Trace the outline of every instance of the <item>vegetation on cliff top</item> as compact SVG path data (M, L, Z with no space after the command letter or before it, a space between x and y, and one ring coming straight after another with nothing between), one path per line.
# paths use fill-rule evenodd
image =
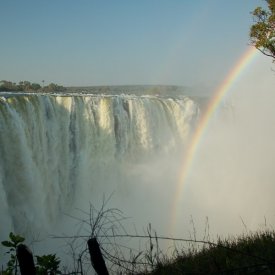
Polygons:
M256 232L246 230L245 234L236 237L220 238L211 238L209 232L209 227L207 223L203 238L198 240L195 229L188 239L159 236L150 224L143 234L132 234L128 233L124 224L127 219L118 208L107 208L105 201L99 210L91 204L88 212L81 212L80 217L71 217L80 226L75 235L51 236L57 241L66 242L68 250L66 254L71 256L71 261L62 264L62 260L57 255L61 255L63 251L44 251L44 253L55 253L39 256L35 255L34 263L37 275L54 275L59 274L66 275L91 274L91 263L96 265L97 257L92 260L91 250L86 248L90 239L95 239L103 257L110 274L148 275L185 274L253 274L258 275L275 274L275 231L266 225L264 230ZM19 265L17 251L20 245L24 245L25 238L10 232L8 240L1 242L9 258L7 263L0 270L0 275L19 275ZM65 246L60 244L60 248Z
M220 240L216 242L192 240L187 241L178 239L174 241L182 241L185 243L180 250L176 249L173 255L169 256L160 249L159 242L163 239L156 236L154 237L149 234L148 238L150 246L146 247L135 256L132 251L129 260L119 255L110 257L110 251L106 250L106 244L102 243L101 248L104 253L104 257L110 269L110 274L137 274L141 275L192 274L254 274L256 275L275 274L275 232L266 230L262 232L252 233L235 238ZM78 264L75 264L75 268L62 266L60 259L54 254L40 256L35 256L36 260L36 274L82 274L82 275L90 273L83 268L84 263L78 259ZM18 274L19 267L16 252L17 248L25 239L21 236L10 233L10 239L1 243L8 249L7 253L10 255L10 259L6 267L2 267L1 275L13 275ZM82 266L79 270L79 264ZM125 237L130 238L127 234ZM83 252L88 249L84 248ZM70 268L71 272L67 273ZM76 262L76 259L71 260Z
M160 261L154 269L150 272L146 272L141 274L153 275L176 274L259 274L275 274L275 231L262 231L264 232L253 233L235 238L221 240L219 239L216 243L206 242L199 248L193 243L191 243L190 249L179 251L173 258Z
M16 92L61 92L66 90L66 88L62 86L52 83L48 84L50 85L44 86L42 87L41 85L36 83L32 83L28 81L21 81L17 84L10 81L9 81L4 80L0 81L0 92L11 92L9 91Z

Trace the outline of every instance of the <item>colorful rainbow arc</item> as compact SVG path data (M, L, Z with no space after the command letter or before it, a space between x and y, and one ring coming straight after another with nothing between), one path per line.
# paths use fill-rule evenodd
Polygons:
M196 129L193 134L190 145L189 145L184 157L183 162L181 166L182 168L180 172L179 179L178 183L176 187L176 192L172 208L172 218L171 222L170 233L173 234L175 229L180 210L180 204L186 180L192 167L193 162L197 152L203 135L206 130L209 123L213 114L217 108L224 97L228 92L236 81L240 76L243 71L251 62L256 55L257 51L255 47L249 47L246 51L241 57L221 84L216 90L214 94L205 111L201 117Z

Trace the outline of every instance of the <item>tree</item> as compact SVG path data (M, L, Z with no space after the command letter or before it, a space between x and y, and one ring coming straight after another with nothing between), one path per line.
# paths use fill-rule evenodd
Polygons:
M47 86L43 87L43 91L50 92L61 92L66 90L66 88L62 86L56 85L58 84L51 83Z
M261 7L257 7L252 13L255 24L252 25L250 29L250 40L252 44L260 51L265 55L273 58L273 62L275 62L275 0L265 0L268 6L268 10L264 9Z
M35 91L36 91L42 88L41 87L40 85L36 83L32 83L31 85L31 89Z

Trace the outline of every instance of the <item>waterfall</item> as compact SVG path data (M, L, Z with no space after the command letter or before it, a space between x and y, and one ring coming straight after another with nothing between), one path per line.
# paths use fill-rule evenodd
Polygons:
M80 190L93 193L98 192L101 186L107 187L110 181L125 181L125 173L127 165L137 165L155 156L164 157L168 154L175 153L184 145L198 114L198 105L188 97L173 98L156 96L113 95L34 95L14 95L2 96L0 102L0 210L6 227L10 230L24 234L31 225L41 229L56 222L61 213L72 207Z

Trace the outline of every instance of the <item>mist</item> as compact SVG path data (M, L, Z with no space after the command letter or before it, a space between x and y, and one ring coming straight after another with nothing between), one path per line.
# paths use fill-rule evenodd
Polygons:
M184 105L167 100L169 116L174 117L163 126L163 103L158 102L156 106L148 112L144 106L145 113L133 112L136 117L132 126L140 130L140 139L132 135L124 136L125 130L129 131L126 113L118 112L124 119L120 127L122 144L129 138L135 138L130 148L136 158L134 162L126 158L113 158L116 146L114 138L112 114L107 107L110 99L100 105L105 109L95 108L93 112L98 112L101 135L97 141L91 138L93 131L83 121L73 118L79 125L78 131L87 131L88 135L84 137L79 135L74 144L80 150L68 163L66 157L72 154L63 145L70 144L69 138L64 136L62 142L56 138L49 140L53 144L48 148L56 148L50 154L55 154L60 146L64 152L54 162L51 155L48 169L36 163L31 174L32 160L32 148L41 148L35 154L41 155L43 149L33 142L30 148L26 141L29 134L25 136L23 124L17 130L22 134L16 135L17 128L12 127L16 136L26 137L14 152L18 154L22 145L29 158L19 157L29 165L23 166L13 162L13 155L3 154L6 158L1 167L0 181L1 185L1 214L5 225L2 230L1 239L7 239L9 231L26 235L28 243L36 254L50 253L57 250L60 255L69 248L63 239L52 239L52 236L81 235L90 235L90 227L83 221L88 219L90 203L99 209L105 199L112 195L106 207L119 209L127 219L123 220L123 227L130 233L144 233L149 223L162 236L203 239L207 228L210 237L214 239L265 229L273 229L275 222L275 207L273 202L275 191L275 171L273 167L275 152L275 131L272 126L275 122L275 97L274 92L275 82L274 73L270 68L270 62L262 57L258 57L251 67L247 69L231 88L211 119L206 130L200 140L199 145L181 195L181 202L177 209L178 215L174 228L172 228L173 204L176 197L180 172L183 168L184 152L190 141L187 136L183 143L177 143L170 131L173 127L177 134L184 136L189 132L191 137L193 121L197 115L195 105ZM31 196L26 205L9 204L9 200L14 200L21 194L11 189L13 196L8 196L4 187L6 180L4 170L18 172L12 173L15 182L20 182L20 189L25 184L24 191L31 187L40 190L46 190L42 183L37 184L41 172L45 178L56 177L58 163L64 165L63 172L66 177L76 177L77 186L73 189L75 200L64 208L59 203L62 194L55 184L52 195ZM23 229L14 227L13 216L17 214L15 209L31 209L32 203L37 209L27 217L20 215L18 221L22 221L26 218L33 223ZM71 120L69 101L63 105L60 97L60 105L54 114L62 113L67 126ZM50 138L62 133L60 129L46 119L42 124L49 128ZM154 144L155 151L136 149L141 139L146 145ZM1 139L7 143L1 150L13 150L4 134ZM83 118L87 119L91 114L88 108ZM84 106L79 99L76 109ZM20 116L16 116L17 122L24 123ZM47 212L55 214L49 217L45 216ZM71 197L70 185L66 190ZM72 173L70 163L77 174ZM153 120L155 110L158 114ZM10 164L18 167L6 167ZM50 116L51 109L47 109ZM183 117L188 120L182 122ZM27 118L28 125L32 125ZM43 152L48 152L44 147Z
M142 159L137 163L126 163L122 166L107 171L104 184L94 185L88 193L85 186L75 208L82 209L88 209L89 201L98 206L102 204L103 196L113 194L107 206L120 208L128 219L123 224L130 233L136 232L144 233L149 222L159 235L187 238L194 237L194 227L196 232L196 239L203 239L207 228L210 237L215 240L219 237L235 236L259 230L272 229L275 223L275 207L273 201L275 190L274 180L275 172L273 165L275 150L275 131L272 126L275 122L275 95L273 89L275 83L274 74L268 65L267 61L262 58L258 58L253 67L247 70L231 89L223 100L213 116L204 134L201 138L198 150L184 186L181 202L177 211L179 213L175 228L171 230L173 205L176 195L178 182L184 156L184 148L180 147L171 152L161 153ZM73 215L80 215L76 210ZM113 171L118 171L115 176Z
M275 134L274 124L275 120L275 96L274 92L275 82L274 73L270 68L269 60L263 57L258 57L257 61L245 72L228 93L212 118L200 142L198 150L191 170L186 181L181 208L181 221L187 220L191 215L196 223L196 229L202 236L206 226L205 222L207 217L210 228L210 233L213 237L220 236L228 236L257 230L270 229L274 227L275 217L275 207L273 201L275 191L274 178L275 180L274 164L275 146L274 142ZM180 234L182 226L178 221L177 234Z
M273 126L275 122L275 97L274 90L275 84L274 73L271 68L270 60L260 56L241 76L232 87L221 103L211 120L200 142L198 150L184 186L181 203L178 210L179 214L176 226L171 232L172 205L175 199L177 186L184 156L182 147L171 153L142 160L139 164L124 166L120 180L110 180L102 190L96 194L109 194L114 191L110 204L122 210L129 218L129 224L142 231L150 222L159 234L177 237L188 237L195 226L197 235L202 238L205 233L206 226L209 226L209 234L215 239L219 236L224 237L242 234L247 232L273 228L275 223L275 207L273 201L275 190L275 171L273 166L275 153L275 130ZM95 195L98 204L102 200L101 196Z

